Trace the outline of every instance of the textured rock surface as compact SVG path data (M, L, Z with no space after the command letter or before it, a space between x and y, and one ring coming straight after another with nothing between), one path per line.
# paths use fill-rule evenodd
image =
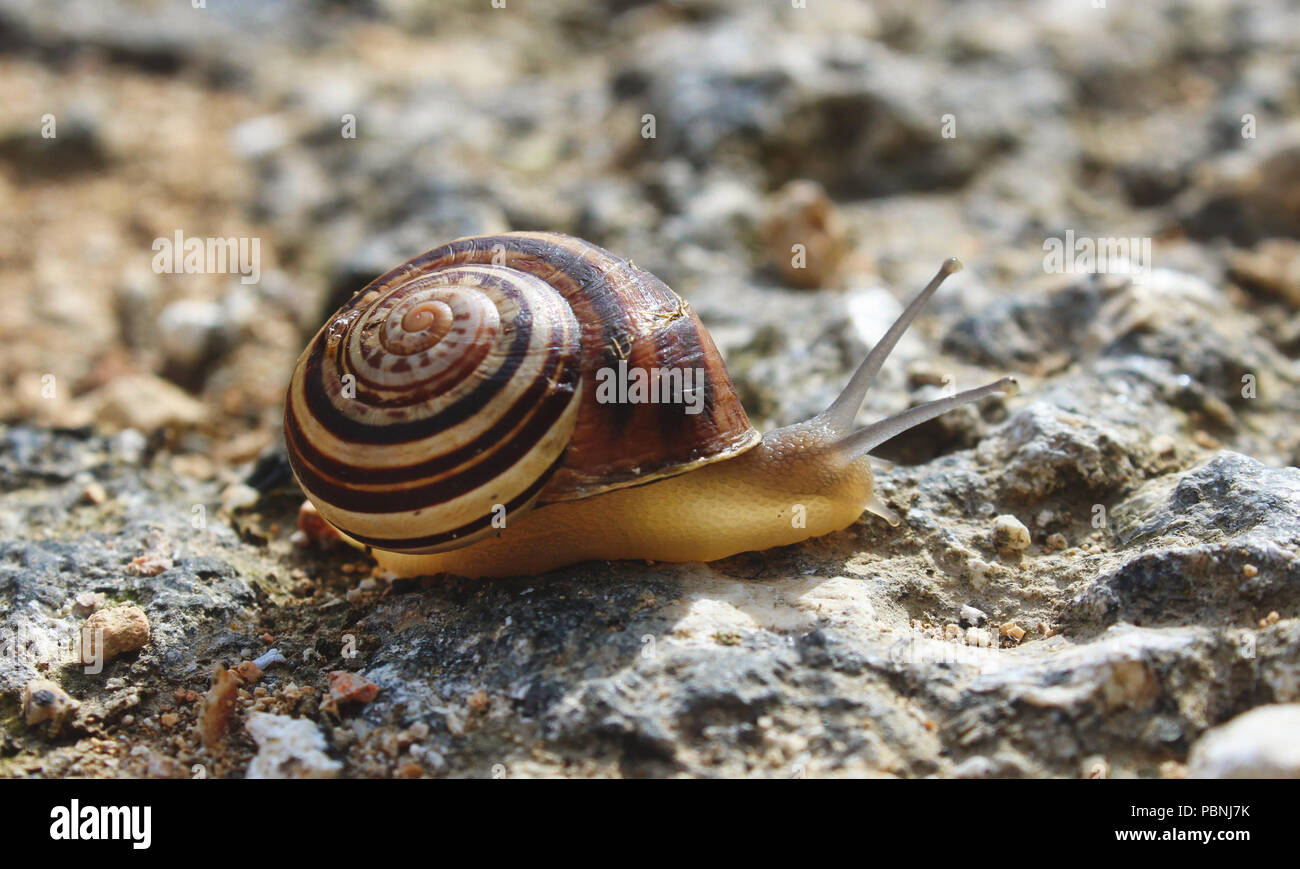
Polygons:
M1282 0L1076 4L1011 2L746 4L554 2L540 9L374 2L364 14L315 0L142 11L128 0L74 3L68 12L27 0L0 0L0 193L13 205L0 216L0 658L0 776L64 776L1068 776L1293 775L1294 759L1278 741L1300 696L1300 297L1296 269L1300 87L1290 5ZM441 577L387 584L356 551L292 543L301 498L278 447L281 396L295 357L330 309L374 275L454 235L540 227L587 236L663 276L702 314L757 426L767 428L817 413L946 255L966 262L896 349L860 416L865 421L1015 371L1023 394L956 410L879 449L878 487L904 523L895 528L870 515L828 538L708 564L598 563L493 583ZM177 232L260 238L262 276L156 274L151 242ZM1136 276L1047 265L1044 243L1065 236L1150 240L1152 256ZM131 607L144 614L149 636L92 673L76 659L82 624ZM196 726L214 671L225 663L230 717L205 747ZM808 231L815 264L801 276L787 268L790 239ZM43 140L33 124L50 112L59 136Z

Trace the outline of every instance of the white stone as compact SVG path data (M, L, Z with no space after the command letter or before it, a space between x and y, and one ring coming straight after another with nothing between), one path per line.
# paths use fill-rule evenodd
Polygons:
M993 537L996 548L1002 551L1020 552L1028 548L1031 542L1030 532L1020 520L1014 516L1007 514L1002 514L993 519Z
M246 729L259 748L258 754L250 763L245 776L252 779L310 778L334 778L342 767L341 763L331 758L325 753L326 743L323 735L315 723L306 719L296 719L283 715L256 712L249 715Z
M1300 778L1300 704L1275 704L1258 707L1242 714L1225 724L1208 731L1193 747L1189 761L1188 776L1195 778Z

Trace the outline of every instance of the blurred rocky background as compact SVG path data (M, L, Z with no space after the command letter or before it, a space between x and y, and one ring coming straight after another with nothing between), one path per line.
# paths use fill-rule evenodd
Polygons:
M391 775L1091 776L1300 775L1289 741L1300 700L1300 79L1300 3L1286 0L883 2L458 2L303 0L0 0L0 632L0 776ZM691 302L711 329L756 426L766 429L815 413L946 255L966 262L891 358L862 415L865 421L1014 370L1024 393L952 413L881 449L880 487L905 522L896 529L869 515L837 536L708 565L589 564L521 580L382 582L359 554L294 543L298 495L278 449L281 397L297 353L338 303L377 274L451 237L510 229L552 229L590 238L658 274ZM158 273L156 238L258 239L259 275ZM1137 276L1050 265L1044 243L1069 238L1147 240L1151 259ZM107 630L117 656L89 675L71 645L85 623Z

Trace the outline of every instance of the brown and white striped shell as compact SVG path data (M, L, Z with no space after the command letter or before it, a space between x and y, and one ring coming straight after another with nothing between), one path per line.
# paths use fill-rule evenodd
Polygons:
M553 233L512 233L455 240L396 267L353 296L322 328L298 360L286 399L285 430L290 463L309 498L327 520L357 540L384 550L428 553L462 546L494 531L494 519L514 517L540 502L576 499L681 473L741 453L760 442L735 394L713 341L688 305L656 277L588 241ZM602 403L597 400L594 371L617 367L621 359L631 368L703 369L703 412L685 415L680 405L657 403Z

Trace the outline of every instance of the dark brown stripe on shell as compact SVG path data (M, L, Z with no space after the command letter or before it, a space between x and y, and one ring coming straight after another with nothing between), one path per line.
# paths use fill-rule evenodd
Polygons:
M323 367L324 341L314 342L303 371L303 388L307 410L321 427L340 440L358 443L390 445L422 440L432 431L449 428L469 418L491 402L507 385L525 358L532 335L532 319L525 306L520 305L520 316L515 320L516 332L503 364L468 395L434 416L421 419L378 426L365 423L347 416L334 405L324 387ZM408 407L428 398L415 389L412 397L403 399L397 406L369 397L365 400L375 407L396 406ZM362 400L361 380L358 376L357 402ZM342 366L340 360L335 361L342 374L353 373ZM340 341L338 352L341 356L345 351L344 341ZM508 290L516 299L517 291Z
M535 447L538 441L563 413L572 394L556 394L547 398L538 412L515 437L496 446L476 463L438 481L419 486L372 491L334 483L312 475L314 486L303 476L298 477L305 490L334 507L356 513L377 514L390 514L437 506L474 490L489 486L490 482L509 473L523 456Z
M572 399L574 388L566 371L561 371L562 383L553 388L545 381L539 381L544 397L534 397L512 406L509 418L504 418L473 441L449 453L419 464L385 469L355 468L325 457L309 445L305 451L302 434L295 421L286 430L291 465L304 489L339 509L361 513L394 513L438 505L487 484L491 480L509 472L523 455L533 449L563 414ZM404 488L399 485L459 468L459 472L436 482ZM354 484L369 485L387 483L400 484L395 488L378 491L354 488ZM531 416L513 437L502 441L530 411ZM316 465L312 458L322 460L321 465L340 472L329 477L320 472L326 469ZM465 461L478 458L475 464L466 466Z
M323 480L326 476L338 480L372 484L398 483L407 480L425 478L449 471L471 457L488 449L517 426L532 410L548 391L561 391L571 395L576 390L580 373L576 365L565 364L559 353L548 361L547 368L493 425L468 443L452 451L419 463L378 468L373 467L359 468L346 461L324 454L307 441L296 415L291 412L286 415L286 438L289 443L291 459L297 454L308 467L305 473L314 480ZM437 432L429 432L428 436L433 437Z
M482 531L491 526L492 516L486 515L449 531L420 537L406 538L380 538L349 534L359 542L383 550L403 552L415 552L445 545ZM508 518L535 499L538 494L561 464L563 460L561 455L528 489L504 505Z

